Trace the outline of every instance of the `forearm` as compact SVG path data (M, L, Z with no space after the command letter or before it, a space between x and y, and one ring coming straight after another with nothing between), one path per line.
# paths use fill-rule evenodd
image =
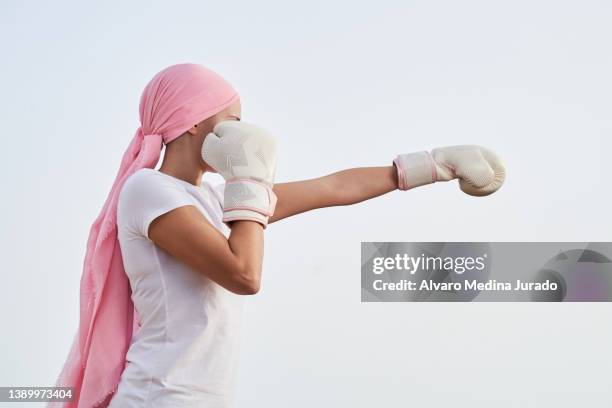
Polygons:
M385 194L398 188L397 172L394 165L390 166L353 168L334 173L326 177L330 179L330 183L334 185L332 197L331 196L332 205L346 205L355 204Z
M276 210L268 222L271 223L287 217L318 208L354 204L385 194L398 188L397 172L395 166L391 166L354 168L340 171L318 178L308 180L275 184L273 189L277 197Z
M231 232L227 242L239 265L236 269L239 272L235 275L235 279L252 294L258 292L260 286L263 256L264 241L263 236L263 228L261 224L253 221L232 221Z

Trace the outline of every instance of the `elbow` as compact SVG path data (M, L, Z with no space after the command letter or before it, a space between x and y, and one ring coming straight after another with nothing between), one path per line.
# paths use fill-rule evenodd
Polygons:
M247 284L242 287L241 294L244 295L254 295L258 293L260 289L260 283L258 282L252 282L254 283Z
M257 271L247 269L239 273L235 279L236 290L233 292L240 295L253 295L257 294L260 290L261 282L260 277L260 273Z
M238 291L234 293L236 293L242 295L254 295L258 293L260 289L260 284L259 280L252 280L254 281L242 282L239 285Z

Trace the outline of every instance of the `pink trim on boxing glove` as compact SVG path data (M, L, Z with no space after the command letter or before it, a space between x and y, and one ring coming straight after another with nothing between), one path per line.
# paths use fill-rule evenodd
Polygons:
M406 190L406 182L405 173L403 168L399 163L399 156L393 160L393 164L395 165L397 171L398 179L398 188L401 190Z
M264 216L270 216L273 214L269 212L269 209L265 209L265 210L258 207L244 206L236 206L232 207L229 207L223 211L232 211L243 210L255 212Z
M273 188L268 188L268 191L270 203L269 212L269 216L271 216L274 214L277 202L277 196L272 189Z
M257 218L257 217L240 216L238 217L223 217L222 221L227 224L234 221L243 221L245 220L250 221L254 221L260 223L263 227L266 230L267 226L268 217Z

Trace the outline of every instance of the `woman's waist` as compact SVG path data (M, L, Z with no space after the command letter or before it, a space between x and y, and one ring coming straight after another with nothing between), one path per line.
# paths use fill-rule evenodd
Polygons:
M187 395L212 395L220 397L228 396L232 393L235 377L237 360L232 356L225 356L213 359L207 358L185 359L185 354L173 361L167 357L158 361L146 360L139 358L128 360L120 382L137 387L143 387L161 390L166 394Z

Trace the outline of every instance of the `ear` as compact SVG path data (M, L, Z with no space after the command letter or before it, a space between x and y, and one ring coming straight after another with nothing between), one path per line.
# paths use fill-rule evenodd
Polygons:
M186 131L186 133L190 133L192 135L196 135L198 131L198 125L196 124Z

